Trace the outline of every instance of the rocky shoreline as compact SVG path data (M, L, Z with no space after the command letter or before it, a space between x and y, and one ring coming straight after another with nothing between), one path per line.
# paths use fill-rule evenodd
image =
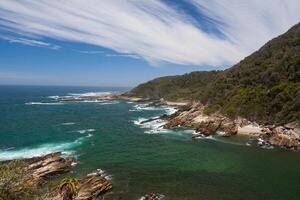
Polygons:
M195 133L192 138L205 137L217 134L220 134L225 137L228 137L236 135L246 135L255 137L257 139L258 145L265 146L277 146L296 150L300 148L300 123L295 122L280 126L259 124L240 117L235 119L231 119L219 113L209 114L211 115L205 114L205 106L198 102L194 102L190 103L186 102L169 102L162 99L154 99L144 98L137 96L131 96L124 94L107 94L109 95L91 96L65 97L56 99L55 102L65 102L106 101L124 100L139 103L147 103L147 106L151 107L170 106L177 108L179 110L171 115L164 115L156 119L150 119L141 123L144 123L162 118L168 122L162 127L166 129L177 127L183 127L195 129Z
M300 148L300 127L298 123L290 123L283 126L267 125L262 125L255 122L252 122L246 119L239 117L233 120L226 117L220 113L216 113L209 115L205 113L205 106L197 102L174 106L179 110L171 115L164 115L152 119L144 120L141 124L160 119L166 120L166 122L163 126L163 128L168 129L178 127L184 127L194 129L195 131L192 138L205 137L218 134L224 137L229 137L237 135L247 135L255 138L259 146L276 146L296 150ZM155 101L148 104L150 106L155 106L168 105L165 101Z

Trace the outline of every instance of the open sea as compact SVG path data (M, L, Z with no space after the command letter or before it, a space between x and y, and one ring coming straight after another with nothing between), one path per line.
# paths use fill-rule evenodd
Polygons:
M81 87L19 86L0 86L0 161L38 156L53 152L61 151L66 156L77 156L78 163L70 175L79 177L98 170L113 182L113 190L107 194L106 199L138 200L146 193L159 193L165 195L165 200L233 200L237 199L246 200L300 200L300 152L291 151L277 148L269 149L262 149L247 137L224 138L217 136L201 139L192 139L192 130L182 129L166 130L159 128L164 122L160 120L140 125L141 121L166 113L172 113L175 109L167 107L154 108L128 101L72 102L46 103L58 97L68 96L95 95L126 91L126 88Z

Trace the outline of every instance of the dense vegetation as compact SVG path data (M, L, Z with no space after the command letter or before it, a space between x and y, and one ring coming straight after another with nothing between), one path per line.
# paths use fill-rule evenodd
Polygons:
M234 66L224 71L194 72L180 76L173 76L159 78L140 85L132 90L129 94L134 95L151 98L162 98L172 101L200 101L207 106L205 110L209 113L219 111L232 118L240 116L263 123L273 123L282 124L297 121L299 124L300 114L300 25L299 23L284 34L270 41L260 49Z

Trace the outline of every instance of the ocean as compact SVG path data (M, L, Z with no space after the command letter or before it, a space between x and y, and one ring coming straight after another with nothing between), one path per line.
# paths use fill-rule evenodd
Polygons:
M155 108L128 101L68 102L49 103L49 100L64 96L76 96L106 94L116 92L124 92L129 88L96 87L15 86L0 86L0 161L38 156L53 152L61 151L66 156L75 156L79 159L77 165L69 175L79 177L98 170L113 182L113 190L107 194L106 199L120 199L137 200L147 193L159 193L164 195L166 200L217 200L248 199L259 200L272 199L298 200L300 195L300 153L293 151L276 148L270 149L262 149L247 137L224 138L218 135L208 138L192 139L193 130L181 128L166 130L159 127L165 122L160 120L143 124L139 122L153 117L174 112L174 108L166 107Z

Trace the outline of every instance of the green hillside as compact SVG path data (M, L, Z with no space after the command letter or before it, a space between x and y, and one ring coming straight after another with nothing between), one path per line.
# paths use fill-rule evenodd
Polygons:
M206 111L209 113L219 111L232 118L240 116L263 123L273 123L282 124L294 121L299 121L300 117L300 24L297 24L284 34L270 41L257 51L229 69L222 71L204 71L194 72L179 76L174 76L158 78L140 85L132 90L129 94L157 99L162 98L173 101L194 100L200 101L207 106Z

